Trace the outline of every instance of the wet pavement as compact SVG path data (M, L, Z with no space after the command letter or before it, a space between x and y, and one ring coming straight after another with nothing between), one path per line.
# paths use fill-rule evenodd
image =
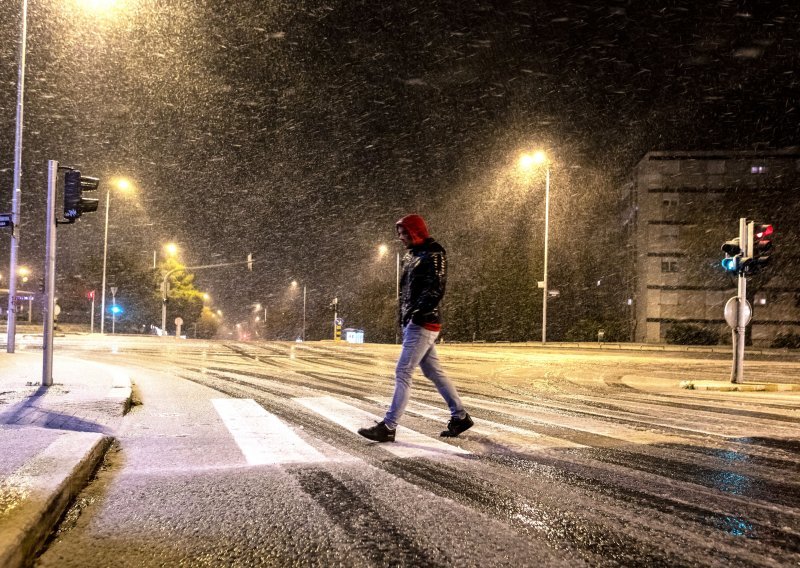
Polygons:
M125 367L135 380L142 405L134 408L114 432L118 443L37 564L41 566L271 565L344 566L731 566L786 566L800 563L800 392L721 392L680 389L680 380L726 380L730 363L723 355L708 353L618 353L505 346L441 345L439 353L477 424L454 441L437 438L448 416L440 397L420 375L395 445L372 444L355 435L351 424L381 417L390 399L396 346L270 343L165 342L121 339L114 348L67 341L60 347L92 360ZM785 384L800 384L800 361L771 359L746 361L748 375ZM216 402L232 398L254 401L248 412L226 416L222 409L240 407Z

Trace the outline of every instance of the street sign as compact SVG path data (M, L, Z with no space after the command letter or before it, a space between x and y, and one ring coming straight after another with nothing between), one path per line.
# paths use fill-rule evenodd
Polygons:
M738 297L731 297L726 303L724 309L724 316L727 323L731 328L736 328L738 325L738 308L739 304ZM749 324L752 316L752 308L750 303L745 300L743 306L745 321L745 325Z
M8 214L3 213L5 214L0 214L0 228L11 227L13 227L12 214L8 213Z
M113 298L116 295L118 288L119 287L113 286L109 288L111 289L110 290Z

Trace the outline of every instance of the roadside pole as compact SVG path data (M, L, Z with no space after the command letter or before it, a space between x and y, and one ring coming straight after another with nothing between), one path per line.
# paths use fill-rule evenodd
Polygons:
M727 253L735 253L738 249L738 259L736 263L737 281L737 295L729 299L725 306L724 313L726 321L733 330L732 336L733 360L731 375L731 383L740 384L744 379L743 366L746 337L746 328L752 316L752 308L746 298L747 282L745 271L745 262L750 260L748 251L752 250L749 241L750 237L748 227L748 222L746 218L739 218L739 233L738 240L733 242L736 250L729 248Z
M43 367L42 386L51 386L53 382L52 372L53 366L53 343L54 321L55 277L56 238L56 210L55 206L56 194L56 182L58 174L58 162L54 160L48 160L47 196L46 221L46 257L44 275L45 288L43 302Z

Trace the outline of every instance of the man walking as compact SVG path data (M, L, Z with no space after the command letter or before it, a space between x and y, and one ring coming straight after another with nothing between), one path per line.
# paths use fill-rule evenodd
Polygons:
M402 350L396 367L394 392L391 405L383 420L372 427L359 429L358 434L376 442L394 441L396 428L409 400L413 373L418 365L426 377L433 382L437 390L447 403L451 416L447 429L439 434L444 437L455 437L473 426L473 421L464 409L456 390L441 368L435 348L435 342L441 330L441 319L439 305L445 293L447 264L445 249L432 238L422 217L412 214L404 217L395 224L398 237L408 250L403 259L403 271L398 309L399 322L403 330Z

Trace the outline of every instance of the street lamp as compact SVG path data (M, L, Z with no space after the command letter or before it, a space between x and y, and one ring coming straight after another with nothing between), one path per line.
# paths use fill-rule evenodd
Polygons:
M108 236L110 202L112 187L116 186L121 192L126 192L132 190L132 184L126 179L120 178L112 181L108 186L106 194L105 222L104 229L103 271L102 272L101 297L101 312L100 333L104 335L105 308L106 288L107 260Z
M8 294L7 337L7 353L15 353L16 317L16 270L20 237L19 226L21 190L22 145L23 123L24 87L27 33L27 0L23 0L22 8L18 63L17 99L15 125L15 138L12 203L12 227L10 247Z
M396 254L396 270L395 293L395 301L398 302L399 300L400 282L400 254L398 251ZM380 244L378 248L379 256L381 259L388 254L389 247L384 244ZM399 335L396 324L395 327L395 343L399 343Z
M550 162L546 155L543 151L538 151L533 154L523 154L519 160L519 168L525 171L529 171L544 164L546 169L545 198L545 223L544 246L544 257L543 280L540 284L543 289L542 333L542 344L546 344L547 314L548 284L548 252L549 230L549 200L550 178Z
M301 338L303 342L305 341L306 319L306 286L304 283L303 288L303 306L302 329ZM291 288L296 289L299 285L297 281L293 280L291 283Z

